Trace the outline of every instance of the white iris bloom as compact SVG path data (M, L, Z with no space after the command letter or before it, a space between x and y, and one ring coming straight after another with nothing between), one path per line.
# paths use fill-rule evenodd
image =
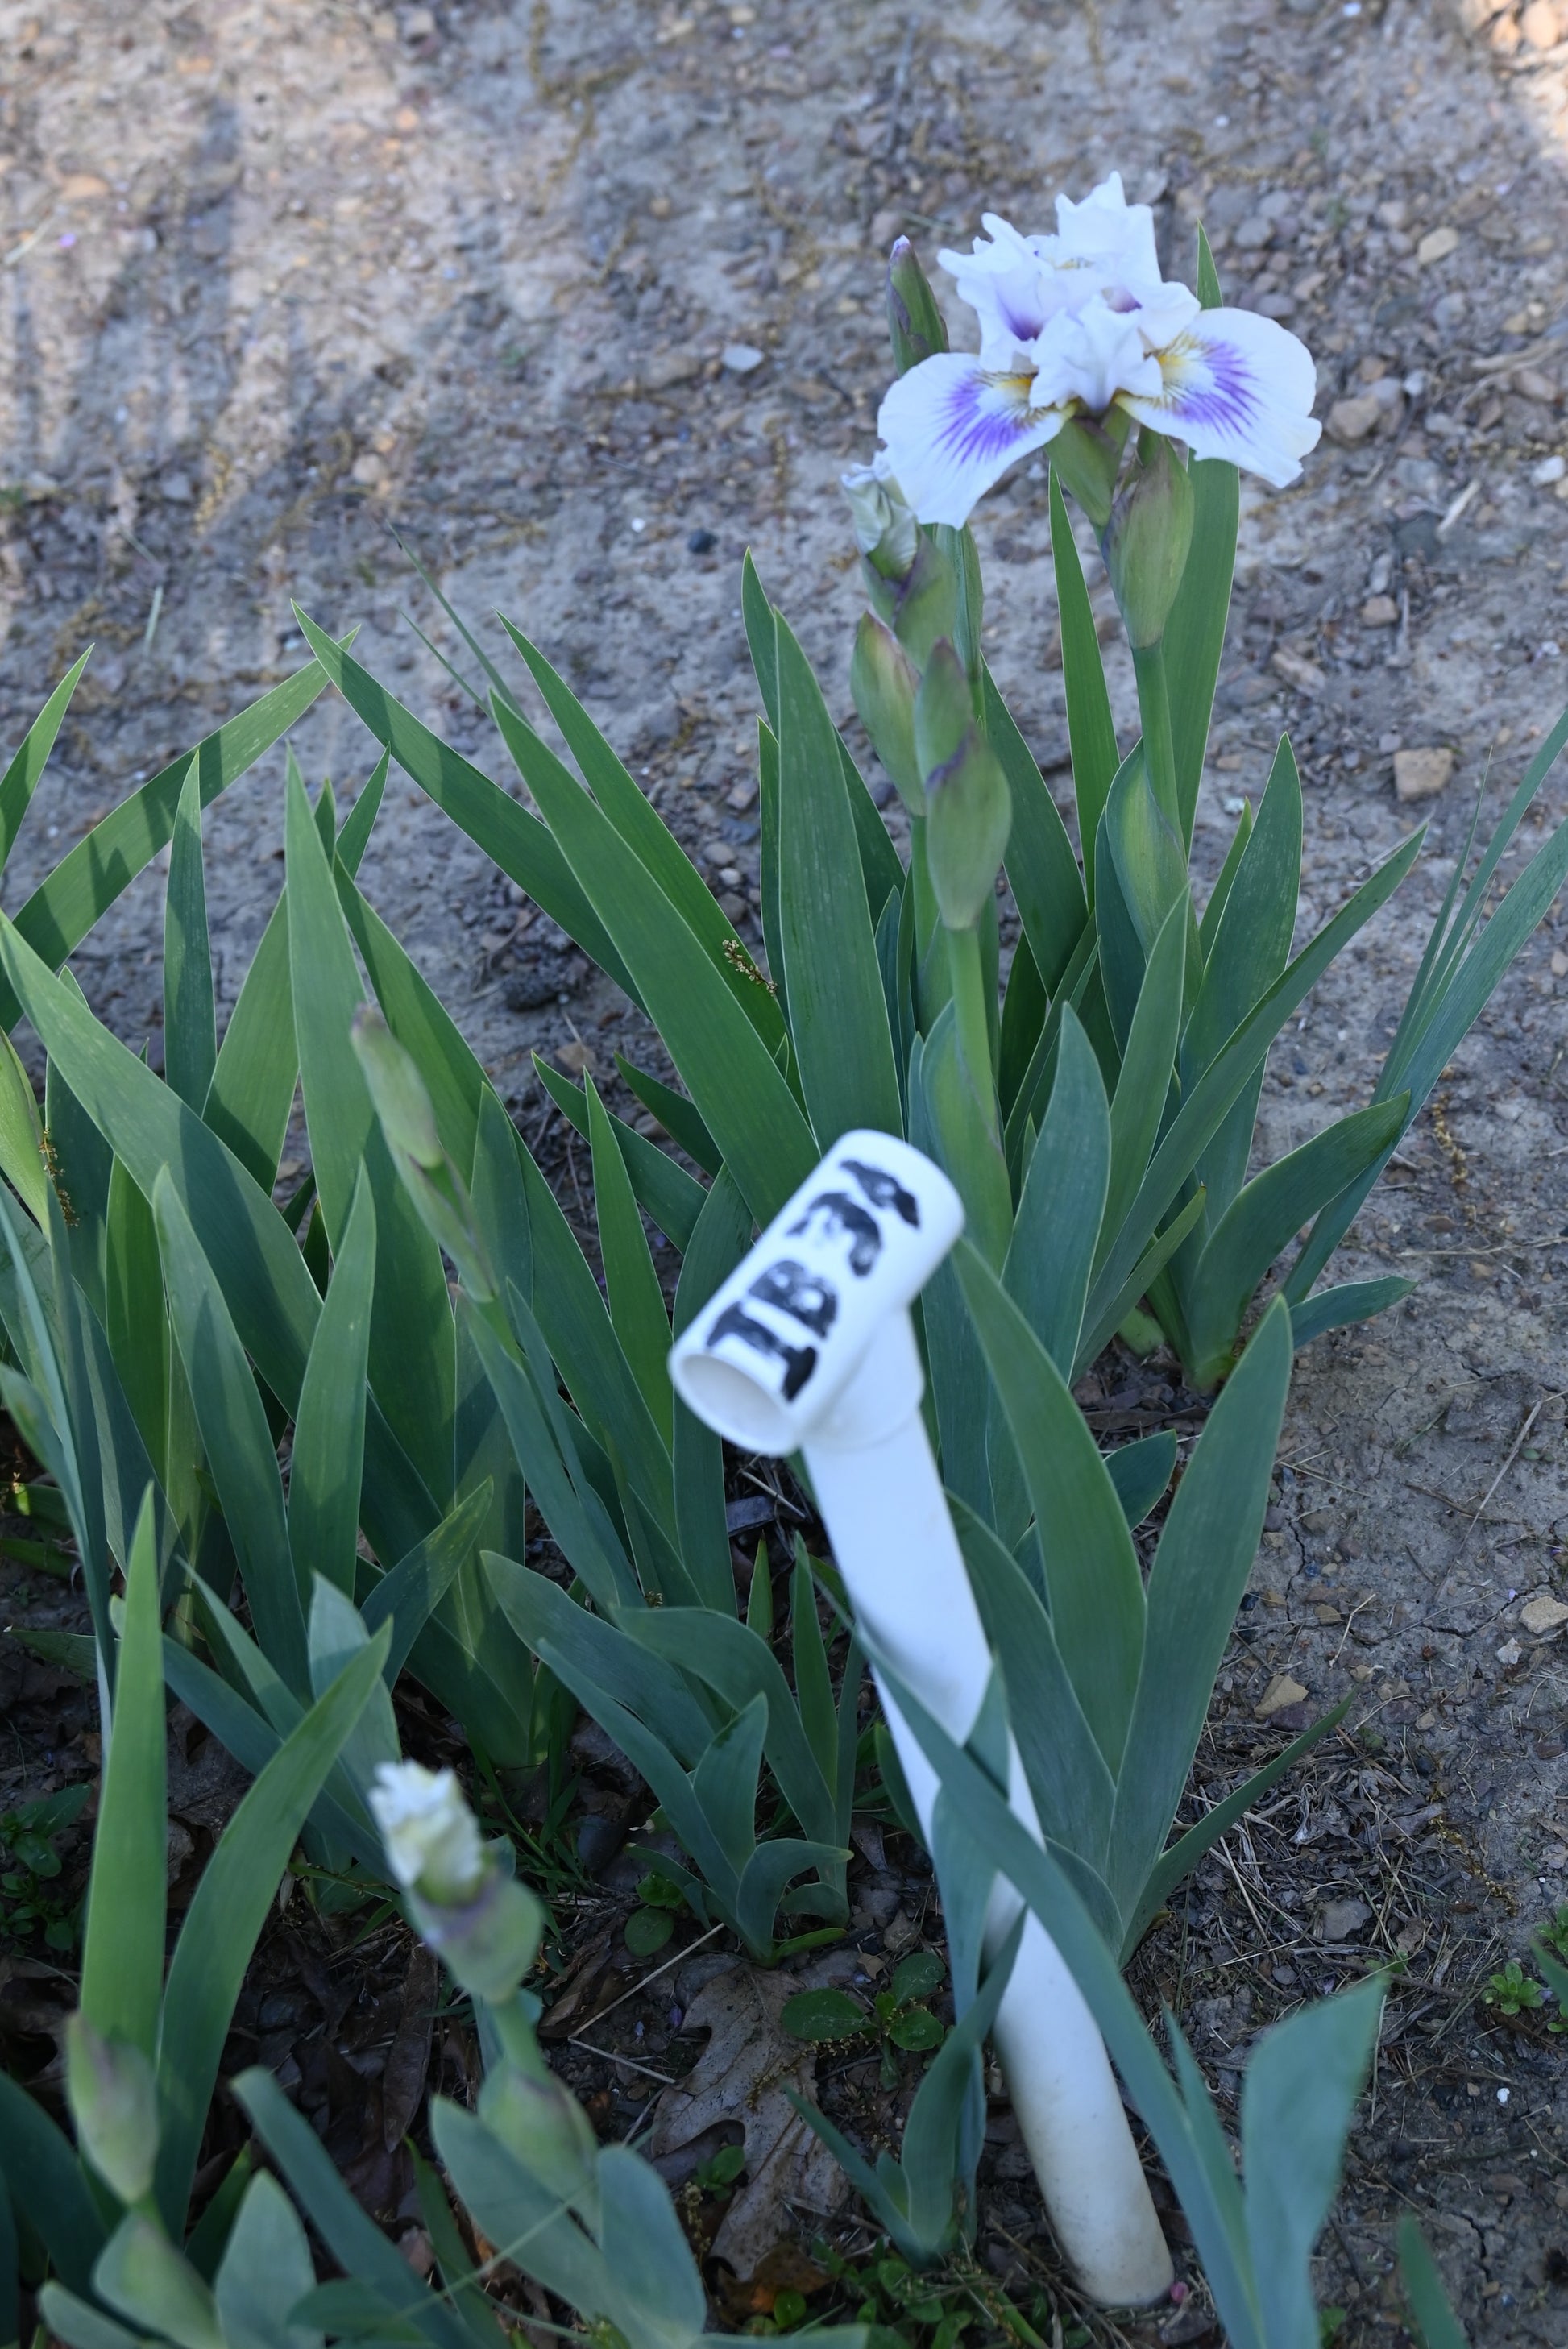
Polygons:
M379 1764L368 1800L383 1839L390 1869L399 1884L438 1907L459 1907L475 1898L484 1883L487 1867L477 1823L452 1769L431 1772L416 1763L406 1761Z
M887 392L878 419L886 460L922 522L961 525L985 491L1019 459L1047 445L1074 416L1099 417L1114 405L1148 428L1182 440L1200 458L1223 458L1281 487L1295 479L1322 429L1311 414L1316 387L1315 365L1304 345L1275 320L1226 306L1205 311L1187 287L1161 278L1150 208L1127 204L1119 174L1113 174L1079 204L1058 195L1057 233L1024 236L998 216L987 213L971 255L944 251L938 257L981 322L980 354L936 354L910 369Z

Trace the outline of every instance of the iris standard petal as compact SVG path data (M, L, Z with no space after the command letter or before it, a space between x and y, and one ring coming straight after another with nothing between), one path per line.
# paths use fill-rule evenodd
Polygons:
M1302 457L1317 444L1322 428L1311 414L1316 382L1315 364L1304 345L1278 323L1255 313L1222 308L1202 311L1157 352L1163 386L1158 396L1122 394L1117 403L1141 423L1187 442L1196 457L1225 459L1282 488L1300 476Z
M1026 239L997 214L985 213L983 223L992 241L976 237L970 255L944 248L937 256L942 266L954 276L960 297L975 310L981 325L981 362L990 370L1004 372L1017 366L1049 316L1051 271L1043 264L1034 247L1041 241Z
M1062 409L1031 408L1032 376L990 374L971 354L947 353L926 358L890 387L879 413L878 429L901 488L923 522L962 525L980 496L1018 459L1047 444L1062 427Z
M1057 314L1037 340L1034 352L1038 367L1034 396L1041 402L1062 407L1074 401L1096 415L1103 411L1119 391L1159 397L1163 378L1157 358L1148 353L1139 312L1118 312L1099 294L1075 311Z
M1061 265L1095 267L1111 282L1159 282L1160 274L1151 207L1126 202L1120 173L1113 172L1078 203L1061 193L1057 198L1057 234L1051 242L1053 258Z

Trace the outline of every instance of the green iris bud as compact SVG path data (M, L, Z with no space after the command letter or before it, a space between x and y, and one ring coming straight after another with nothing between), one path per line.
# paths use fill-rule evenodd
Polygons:
M957 626L958 586L953 565L930 533L923 533L913 564L904 581L895 582L878 574L870 563L862 561L862 574L872 610L889 626L918 670L923 670L936 642L953 637Z
M531 2175L568 2202L579 2207L595 2200L597 2141L589 2118L573 2096L542 2066L542 2077L531 2077L511 2064L492 2069L481 2091L479 2108L481 2119Z
M1116 500L1101 543L1107 568L1133 650L1146 650L1161 642L1186 567L1192 535L1194 502L1190 475L1161 436L1147 460L1135 462L1130 481Z
M537 1899L517 1881L492 1868L477 1898L462 1907L436 1906L417 1892L407 1894L408 1912L420 1937L440 1958L457 1982L473 1999L497 2006L513 1998L534 1961L542 1933L542 1910Z
M352 1039L388 1146L397 1155L429 1172L443 1167L445 1157L430 1097L416 1061L392 1034L380 1012L366 1005L355 1016Z
M895 369L901 376L925 358L949 349L947 332L934 296L908 237L900 237L892 247L887 274L886 309Z
M1112 409L1102 421L1082 417L1068 419L1049 445L1049 462L1064 488L1070 492L1097 531L1102 533L1110 521L1115 484L1130 421L1122 411Z
M1012 809L1006 777L975 721L968 676L952 644L944 641L934 647L915 707L915 745L925 789L927 865L943 922L949 930L972 930L993 894L1010 833Z
M122 2203L131 2207L142 2201L151 2190L159 2141L157 2090L153 2067L142 2050L125 2041L104 2037L77 2012L67 2023L66 2039L67 2095L80 2147L90 2165Z
M860 620L851 666L851 687L856 708L882 766L912 815L925 814L924 791L914 743L914 709L921 680L917 669L889 628L868 612Z
M851 511L858 545L867 565L883 579L903 581L914 564L920 545L919 524L895 478L874 464L854 467L841 476L841 483Z
M485 1304L497 1295L497 1283L474 1222L469 1198L461 1176L441 1143L430 1097L417 1062L391 1032L379 1009L363 1004L355 1015L350 1035L387 1148L422 1222L459 1271L465 1288L477 1303Z

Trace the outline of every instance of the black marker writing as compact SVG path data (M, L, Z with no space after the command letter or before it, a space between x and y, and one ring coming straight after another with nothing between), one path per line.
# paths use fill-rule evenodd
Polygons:
M838 1312L838 1296L831 1284L794 1259L784 1258L765 1269L749 1286L747 1294L762 1303L783 1310L812 1330L818 1337L826 1338Z
M841 1161L843 1171L853 1177L874 1206L884 1210L892 1206L907 1225L918 1230L920 1225L919 1206L915 1197L887 1171L856 1161Z
M873 1217L846 1193L827 1191L810 1201L801 1217L789 1228L791 1237L809 1232L815 1218L823 1217L830 1234L841 1230L851 1236L850 1268L857 1277L865 1277L873 1268L882 1246L881 1232Z
M739 1304L732 1304L718 1316L708 1333L707 1343L710 1350L727 1338L737 1338L758 1351L786 1365L781 1392L785 1401L792 1402L812 1373L819 1357L815 1346L792 1347L764 1324L749 1317Z

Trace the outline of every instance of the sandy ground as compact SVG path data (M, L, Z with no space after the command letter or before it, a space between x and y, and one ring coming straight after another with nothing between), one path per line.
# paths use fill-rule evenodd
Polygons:
M98 647L3 887L13 909L74 836L159 763L299 662L290 595L335 628L361 621L360 652L430 721L500 775L494 732L398 617L401 605L461 658L388 533L395 525L476 622L503 607L558 661L739 911L756 879L738 564L748 543L847 715L847 647L859 600L835 475L868 451L885 370L879 256L901 229L931 255L995 207L1030 227L1112 167L1153 203L1171 270L1187 273L1201 212L1232 295L1287 320L1311 345L1336 426L1292 492L1246 491L1241 573L1198 837L1207 871L1288 725L1309 792L1303 923L1323 916L1414 819L1431 824L1418 874L1275 1053L1264 1109L1274 1148L1365 1095L1486 766L1510 785L1568 686L1564 260L1568 13L1361 1L1067 0L762 0L378 7L339 0L3 3L0 38L0 739L6 743L87 640ZM1304 1357L1255 1592L1222 1684L1211 1765L1222 1780L1260 1740L1252 1712L1281 1672L1319 1702L1354 1688L1364 1724L1212 1866L1150 1960L1223 2084L1261 2021L1382 1955L1406 1965L1328 2262L1354 2340L1390 2323L1389 2222L1407 2201L1422 2210L1478 2340L1568 2342L1568 2147L1561 2044L1477 2003L1488 1975L1568 1893L1567 1684L1561 1641L1519 1621L1568 1560L1568 1352L1556 1304L1568 1267L1567 963L1549 923L1463 1049L1346 1262L1422 1275L1398 1319ZM368 886L520 1105L531 1094L528 1050L596 1038L616 1007L417 794L395 785L365 867ZM1060 795L1068 786L1041 481L1022 477L980 510L994 664ZM211 822L211 891L222 1001L231 1001L279 881L281 753L233 792ZM159 899L151 875L104 922L76 966L95 1003L129 1036L156 1035ZM325 698L294 737L303 765L353 796L371 761L355 720ZM1395 802L1395 752L1451 750L1449 781L1417 808ZM1107 1367L1103 1410L1156 1418L1170 1394Z

